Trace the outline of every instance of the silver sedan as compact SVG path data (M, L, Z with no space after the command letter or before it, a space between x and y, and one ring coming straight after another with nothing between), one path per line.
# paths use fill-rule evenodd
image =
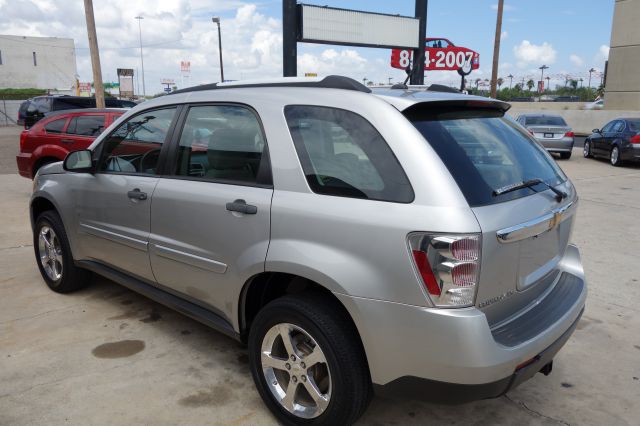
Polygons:
M562 159L570 159L574 142L574 134L572 130L561 116L556 115L534 114L523 114L518 117L517 121L526 128L529 133L537 139L547 151L559 153Z

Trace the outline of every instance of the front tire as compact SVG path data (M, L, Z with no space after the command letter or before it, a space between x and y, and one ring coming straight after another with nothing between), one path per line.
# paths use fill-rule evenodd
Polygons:
M55 211L45 211L36 220L33 241L35 256L41 275L50 289L59 293L68 293L84 287L89 281L91 276L90 272L75 266L66 233L61 219Z
M253 321L249 336L249 353L250 365L254 381L262 399L279 421L287 425L348 425L353 423L362 415L369 403L372 395L370 377L364 353L355 327L348 316L337 302L322 294L314 293L305 293L297 295L288 295L272 301L261 310Z
M610 160L611 164L615 167L617 167L621 166L623 162L620 157L620 151L618 146L614 146L611 151L610 156Z

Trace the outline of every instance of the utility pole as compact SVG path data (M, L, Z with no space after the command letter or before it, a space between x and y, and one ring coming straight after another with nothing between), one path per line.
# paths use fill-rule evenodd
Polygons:
M141 32L141 20L144 19L142 16L137 16L134 18L138 20L139 28L139 35L140 55L141 63L142 75L142 79L143 97L146 97L145 78L144 66L143 57L142 43Z
M293 77L297 76L297 38L298 30L297 7L297 0L283 0L282 5L283 49L283 77Z
M499 0L498 4L496 25L496 29L494 43L493 59L490 94L490 98L496 98L497 92L496 85L497 87L497 80L499 60L499 54L501 38L501 30L503 11L504 0Z
M220 67L221 79L221 83L225 82L224 81L223 63L222 54L221 32L220 23L220 18L218 17L213 17L211 21L217 24L218 33L219 49L219 59Z
M96 105L97 108L105 108L104 90L101 72L101 68L99 54L98 43L97 39L92 0L84 0L87 29L92 67L95 93Z

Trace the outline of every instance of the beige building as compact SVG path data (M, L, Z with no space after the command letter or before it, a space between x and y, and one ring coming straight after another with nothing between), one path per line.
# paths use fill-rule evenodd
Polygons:
M0 88L35 88L53 90L63 92L72 90L74 86L77 72L74 40L65 38L0 35Z
M616 0L612 28L605 92L605 108L619 110L640 110L640 0Z

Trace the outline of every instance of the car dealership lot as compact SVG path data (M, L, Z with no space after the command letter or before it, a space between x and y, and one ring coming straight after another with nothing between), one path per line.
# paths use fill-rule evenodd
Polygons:
M0 128L0 194L3 208L0 212L0 355L0 424L132 424L276 424L255 391L249 372L246 351L234 341L160 305L104 279L96 278L90 287L72 295L59 295L47 289L34 262L27 203L32 182L17 175L15 167L19 128ZM393 401L377 397L359 424L594 424L635 424L640 416L640 292L640 269L636 260L640 249L640 225L636 222L640 211L640 166L612 167L604 160L584 160L577 148L570 160L559 163L576 185L581 198L573 240L581 249L590 291L586 311L573 337L557 357L550 377L539 375L502 398L453 407L412 401Z

